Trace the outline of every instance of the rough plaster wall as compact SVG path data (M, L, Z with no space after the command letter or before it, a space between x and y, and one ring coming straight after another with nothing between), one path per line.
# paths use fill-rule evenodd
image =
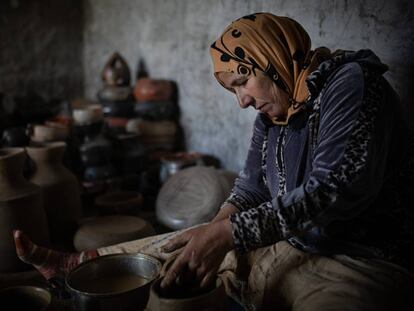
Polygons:
M64 0L1 0L0 5L0 91L9 94L23 95L32 90L47 98L55 97L64 99L76 97L82 95L83 89L82 50L83 24L81 0L68 1Z
M323 45L333 49L351 49L370 48L376 52L384 62L390 65L390 70L387 76L403 98L412 98L414 86L414 62L411 56L414 46L412 31L414 27L414 10L410 0L391 1L379 0L351 1L335 1L331 0L315 1L284 0L260 1L219 0L129 0L86 0L84 4L85 23L84 36L84 72L85 92L87 96L94 97L101 85L99 75L105 62L113 51L122 52L134 71L139 57L144 58L152 76L177 80L180 93L179 103L182 111L181 122L185 131L188 149L214 154L221 159L225 167L238 171L242 166L245 158L251 133L255 112L249 109L245 111L239 108L233 95L221 88L212 75L212 69L208 48L229 22L244 15L261 11L267 11L294 18L305 27L313 40L313 47ZM414 110L407 110L412 114Z

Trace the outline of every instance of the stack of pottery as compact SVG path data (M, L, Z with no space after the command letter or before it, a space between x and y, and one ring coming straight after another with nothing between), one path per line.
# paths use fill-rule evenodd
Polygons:
M78 100L73 105L73 117L75 125L74 129L78 142L78 150L80 163L82 167L83 184L86 188L91 189L100 188L103 182L107 179L115 176L115 170L112 164L112 147L111 143L105 136L103 132L104 125L103 116L103 110L101 105L92 101Z
M140 141L139 135L135 134L117 134L112 136L113 152L113 164L122 175L127 175L139 173L145 168L146 162L146 153L144 148Z
M130 70L124 58L118 53L114 53L107 62L102 73L102 79L104 86L97 94L98 99L102 106L106 119L108 127L119 128L124 128L127 121L125 121L133 116L134 102L133 91L130 85Z
M21 229L32 238L34 242L43 245L47 244L49 241L48 225L45 211L43 207L41 188L30 182L24 178L22 172L26 154L23 148L5 148L0 150L0 255L0 273L6 273L23 271L30 267L21 262L16 255L12 232L15 229Z
M176 86L173 81L147 78L141 78L137 80L134 90L134 95L137 101L135 105L135 113L138 119L132 120L127 125L127 131L139 133L144 144L151 150L161 149L164 150L173 150L175 145L177 131L178 129L177 122L179 114L177 102L176 104L177 94ZM145 120L142 122L136 120Z
M44 201L44 206L47 216L49 227L50 236L53 243L64 245L70 245L72 241L74 233L77 227L77 222L80 218L82 213L81 209L80 190L80 186L76 178L62 163L62 159L66 146L65 142L53 142L51 143L34 144L26 148L28 156L35 162L34 174L31 176L30 181L41 187Z

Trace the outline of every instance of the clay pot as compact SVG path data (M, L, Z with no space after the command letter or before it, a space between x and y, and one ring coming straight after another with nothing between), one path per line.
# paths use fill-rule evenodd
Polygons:
M63 141L62 142L48 143L33 145L26 148L28 154L35 164L35 170L33 175L29 180L41 187L44 200L44 204L48 220L51 239L54 243L71 243L73 235L76 229L76 222L82 216L80 196L80 186L75 176L66 168L62 165L62 159L66 145Z
M106 86L98 92L97 96L99 101L102 102L117 102L134 101L133 90L130 86Z
M194 310L201 311L222 311L229 310L228 298L225 291L224 285L220 278L218 278L212 288L206 291L195 293L195 291L190 288L188 289L178 288L165 293L160 286L162 278L158 278L152 285L150 291L150 297L147 306L147 311L190 311Z
M175 84L173 81L167 80L145 78L137 80L134 90L134 95L137 101L169 101L174 99L175 95Z
M108 117L132 117L134 114L134 103L132 102L102 102L102 107L104 115Z
M124 173L128 173L139 172L143 170L146 164L146 156L145 149L140 142L140 137L135 134L120 134L115 137L113 141L114 151L113 161L114 165L118 168L118 170Z
M102 74L102 79L105 85L110 86L128 86L130 83L130 71L128 66L125 60L120 54L116 52L109 59L104 67Z
M158 193L156 204L156 214L157 220L165 226L174 230L178 230L183 229L212 220L217 213L221 205L228 196L230 192L228 177L215 168L200 166L194 166L182 170L173 175L167 180Z
M50 292L44 288L32 286L13 286L15 287L10 287L0 290L0 309L5 310L20 310L43 311L50 311L55 309L52 305L52 296Z
M177 130L177 126L175 122L169 121L147 121L140 119L131 119L126 126L126 131L131 133L135 133L140 136L140 140L143 144L148 145L169 145L173 146L175 139Z
M101 121L103 118L103 111L102 107L98 104L92 104L94 105L79 106L73 109L73 117L75 124L79 125L83 125L95 123Z
M112 152L111 142L102 135L98 135L98 136L90 138L86 136L85 142L81 145L79 149L81 157L82 162L85 167L100 166L106 165L110 163Z
M77 251L81 251L95 249L116 244L134 240L150 236L156 233L150 223L138 217L122 215L112 215L110 216L104 216L88 219L77 231L74 238L74 245Z
M49 142L66 140L69 136L70 130L68 126L63 125L55 123L51 125L49 122L49 125L34 125L33 128L33 132L31 138L32 141L37 142L43 143L44 142Z
M106 215L122 214L127 215L136 215L141 207L143 202L143 198L141 194L133 191L113 191L97 197L95 201L95 204L98 208L101 214Z
M193 166L200 165L204 165L201 154L196 152L178 152L176 153L171 153L161 158L160 180L163 183L171 176L181 170L188 167Z
M23 148L6 148L0 150L0 238L0 273L18 272L26 270L30 267L23 263L17 258L12 234L12 230L17 229L21 229L37 243L41 245L46 245L49 241L49 237L47 219L43 204L40 188L27 180L22 176L22 171L26 155Z
M178 106L172 101L158 101L152 102L146 101L148 102L137 102L135 105L135 115L140 118L147 120L174 120L178 118Z

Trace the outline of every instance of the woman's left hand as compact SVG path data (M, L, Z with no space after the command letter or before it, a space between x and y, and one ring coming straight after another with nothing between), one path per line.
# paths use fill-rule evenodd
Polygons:
M171 252L179 248L184 247L184 249L176 259L173 264L168 270L161 284L161 288L166 288L172 285L177 280L187 279L191 278L192 283L198 283L201 289L207 287L211 282L215 280L218 269L227 252L231 250L234 246L233 242L231 224L228 218L214 222L191 229L184 232L163 247L163 252Z

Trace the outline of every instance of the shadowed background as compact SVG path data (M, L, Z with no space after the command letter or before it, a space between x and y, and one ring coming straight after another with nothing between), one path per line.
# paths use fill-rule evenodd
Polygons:
M244 111L239 108L234 96L220 87L213 77L209 51L209 46L232 20L251 13L265 11L290 17L301 23L311 36L314 48L321 45L334 49L354 49L371 48L390 68L386 76L404 101L406 116L412 127L414 122L409 119L414 112L412 101L414 86L414 61L411 56L414 49L414 5L411 0L389 1L382 0L348 1L324 1L275 0L271 1L213 0L76 0L72 1L56 0L7 0L0 2L0 92L22 94L34 90L44 96L71 99L82 96L94 99L101 86L100 74L105 63L113 51L118 51L124 56L134 74L140 57L144 60L151 77L176 80L178 87L182 124L188 149L215 155L222 161L224 167L236 171L242 167L247 150L255 114L252 108Z

